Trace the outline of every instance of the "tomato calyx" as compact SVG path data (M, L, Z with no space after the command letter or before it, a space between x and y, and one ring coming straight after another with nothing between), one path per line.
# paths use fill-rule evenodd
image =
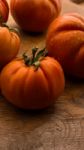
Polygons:
M32 49L32 56L31 57L29 56L25 53L23 54L23 58L26 65L31 66L33 65L33 67L34 65L37 70L40 66L40 61L41 61L47 56L48 52L45 48L44 48L39 51L40 50L36 47Z
M6 27L10 32L14 32L18 34L19 34L19 32L17 28L14 28L10 27L5 23L1 23L2 28L3 27Z
M0 13L0 26L2 27L6 27L9 31L14 32L18 34L19 34L19 32L17 28L13 28L8 26L4 21L2 15Z

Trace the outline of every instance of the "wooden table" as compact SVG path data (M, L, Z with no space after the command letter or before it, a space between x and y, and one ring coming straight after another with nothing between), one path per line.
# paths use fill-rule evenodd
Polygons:
M66 80L66 85L65 89L63 93L59 98L55 105L55 106L44 111L38 112L22 111L17 109L7 102L4 98L0 97L0 150L84 150L84 81L78 81ZM41 35L33 36L35 35L29 35L22 32L20 32L22 38L22 42L19 54L21 54L23 50L30 49L34 46L44 47L45 43L45 33ZM79 5L73 3L68 0L62 0L63 7L62 8L62 14L68 12L78 12L82 15L84 15L84 3ZM8 22L8 24L12 26L16 26L16 25L12 17L10 15Z

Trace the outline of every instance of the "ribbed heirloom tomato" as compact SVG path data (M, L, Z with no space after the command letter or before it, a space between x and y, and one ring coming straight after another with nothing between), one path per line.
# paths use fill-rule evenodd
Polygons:
M23 109L42 109L47 107L53 104L58 96L62 93L65 84L63 71L60 65L57 61L52 58L45 56L45 54L44 50L43 50L39 52L35 55L37 49L35 47L33 50L33 54L32 58L28 57L25 53L24 56L23 54L24 58L14 60L4 67L4 68L1 73L1 79L0 77L1 87L2 93L7 100L16 106Z
M6 27L0 27L0 69L10 61L14 58L15 58L19 50L20 46L20 39L18 35L12 30L11 30Z
M8 19L9 12L9 8L8 4L6 0L0 0L0 22L6 22Z
M10 0L10 5L11 13L13 17L20 27L24 30L31 32L42 32L47 29L47 28L53 19L59 15L61 8L61 4L60 0Z
M49 28L47 35L46 42L46 46L49 53L49 56L52 56L58 60L61 64L65 72L69 75L82 78L84 79L84 18L78 14L72 13L70 14L66 14L62 16L59 17L52 22Z

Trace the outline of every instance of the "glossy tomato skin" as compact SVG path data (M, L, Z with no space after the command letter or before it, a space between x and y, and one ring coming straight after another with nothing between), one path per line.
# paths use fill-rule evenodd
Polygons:
M64 89L65 82L64 77L63 71L59 63L52 58L48 57L45 58L45 59L41 61L40 67L37 69L33 66L29 66L29 67L25 65L23 60L15 60L11 62L7 65L4 68L1 73L1 79L0 77L1 87L2 93L9 102L20 108L25 109L43 109L50 106L55 102L58 97L62 92Z
M42 0L16 0L18 1L14 0L11 0L10 3L10 5L11 13L13 17L20 27L24 30L31 32L42 32L47 29L52 20L59 15L61 8L61 4L60 0L46 0L48 1Z
M0 69L3 69L1 68L13 59L15 58L19 50L20 46L20 39L18 35L13 31L10 31L8 28L4 27L0 27Z
M50 26L47 34L46 43L47 50L49 51L49 56L52 56L58 60L61 64L64 70L69 76L73 76L79 78L84 78L84 68L83 70L84 64L84 18L78 14L74 13L70 13L72 14L66 14L60 17L59 17L52 22Z
M9 14L9 8L8 4L6 0L0 0L0 14L2 18L1 17L1 22L7 22Z

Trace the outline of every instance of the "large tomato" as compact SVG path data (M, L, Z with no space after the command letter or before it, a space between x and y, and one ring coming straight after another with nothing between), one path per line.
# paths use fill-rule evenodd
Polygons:
M5 66L1 73L0 81L1 83L1 87L2 93L7 100L16 106L23 109L42 109L47 107L53 104L58 97L62 92L63 91L65 82L64 81L64 76L63 71L60 65L57 61L52 58L48 57L49 56L45 57L39 58L39 55L35 57L31 57L33 58L31 59L25 55L24 54L24 59L18 59L14 60Z
M49 50L49 55L54 57L55 58L60 62L63 67L64 71L68 74L72 76L81 77L79 78L84 78L84 44L84 18L78 14L73 13L71 14L66 14L62 16L58 17L58 19L56 19L52 22L50 26L47 34L46 45L48 52Z
M15 58L19 50L20 44L20 39L18 35L13 31L10 30L6 27L0 27L0 69L10 61L14 58Z
M10 5L11 13L15 20L21 28L27 31L32 32L41 32L47 29L48 25L50 24L53 19L59 15L61 9L61 5L60 0L10 0Z
M6 0L0 0L0 22L6 22L8 19L9 12L9 8L8 4Z

